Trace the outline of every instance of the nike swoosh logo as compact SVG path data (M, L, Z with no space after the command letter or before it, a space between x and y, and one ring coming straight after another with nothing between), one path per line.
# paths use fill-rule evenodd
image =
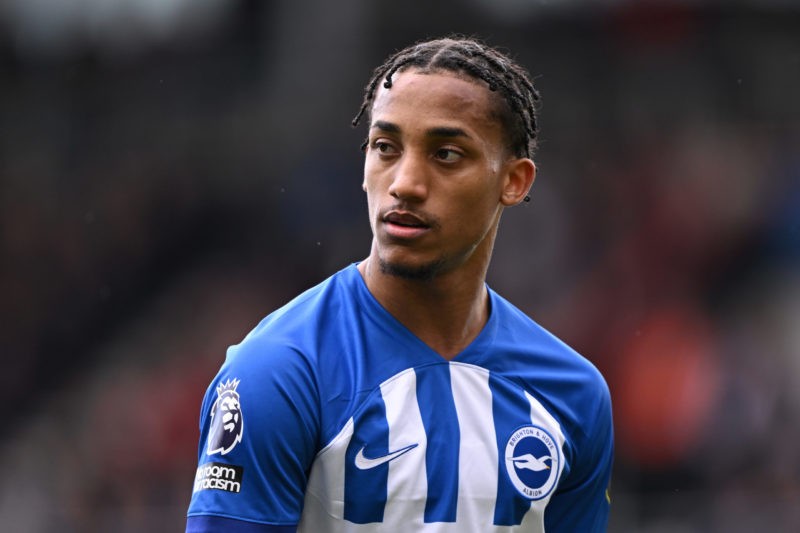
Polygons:
M368 458L364 456L365 445L359 450L355 458L355 465L358 469L365 470L374 468L393 460L399 457L418 446L418 444L412 444L403 448L396 450L385 455L373 458Z

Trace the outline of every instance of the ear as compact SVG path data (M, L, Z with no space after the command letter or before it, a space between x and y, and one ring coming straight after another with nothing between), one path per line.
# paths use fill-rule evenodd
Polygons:
M506 173L500 200L503 205L508 206L516 205L523 201L530 189L535 179L536 173L536 167L533 161L528 158L517 158L506 163Z

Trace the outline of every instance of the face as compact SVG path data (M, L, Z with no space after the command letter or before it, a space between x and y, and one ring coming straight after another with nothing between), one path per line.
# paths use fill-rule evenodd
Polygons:
M367 193L369 214L374 238L371 256L379 261L383 272L408 278L431 278L469 264L487 267L496 230L503 207L519 203L530 187L535 169L529 159L514 158L504 146L504 133L498 120L493 118L494 94L477 82L448 73L426 73L410 70L395 75L390 90L381 86L374 100L365 160L364 189Z

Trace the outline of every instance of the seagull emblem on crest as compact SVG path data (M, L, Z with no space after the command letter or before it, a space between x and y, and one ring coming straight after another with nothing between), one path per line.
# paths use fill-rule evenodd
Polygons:
M541 458L537 458L529 453L514 457L510 457L516 468L525 469L537 472L550 469L550 466L545 462L549 460L552 464L552 456L542 456Z

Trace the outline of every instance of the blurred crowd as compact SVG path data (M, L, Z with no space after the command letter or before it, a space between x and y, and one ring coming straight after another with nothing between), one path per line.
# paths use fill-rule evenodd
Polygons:
M474 35L509 50L532 74L543 96L538 172L531 203L506 212L488 282L495 288L594 362L608 378L614 404L617 451L612 493L611 532L796 531L800 522L800 192L800 9L783 2L584 2L411 2L391 9L359 0L301 3L205 0L189 31L175 29L191 3L172 0L121 34L125 13L70 27L36 19L35 3L13 0L0 7L0 349L6 369L0 374L1 462L0 523L11 532L181 531L195 467L201 396L226 354L262 317L304 289L367 254L370 237L361 184L361 131L349 128L371 69L392 51L420 38L452 32Z

